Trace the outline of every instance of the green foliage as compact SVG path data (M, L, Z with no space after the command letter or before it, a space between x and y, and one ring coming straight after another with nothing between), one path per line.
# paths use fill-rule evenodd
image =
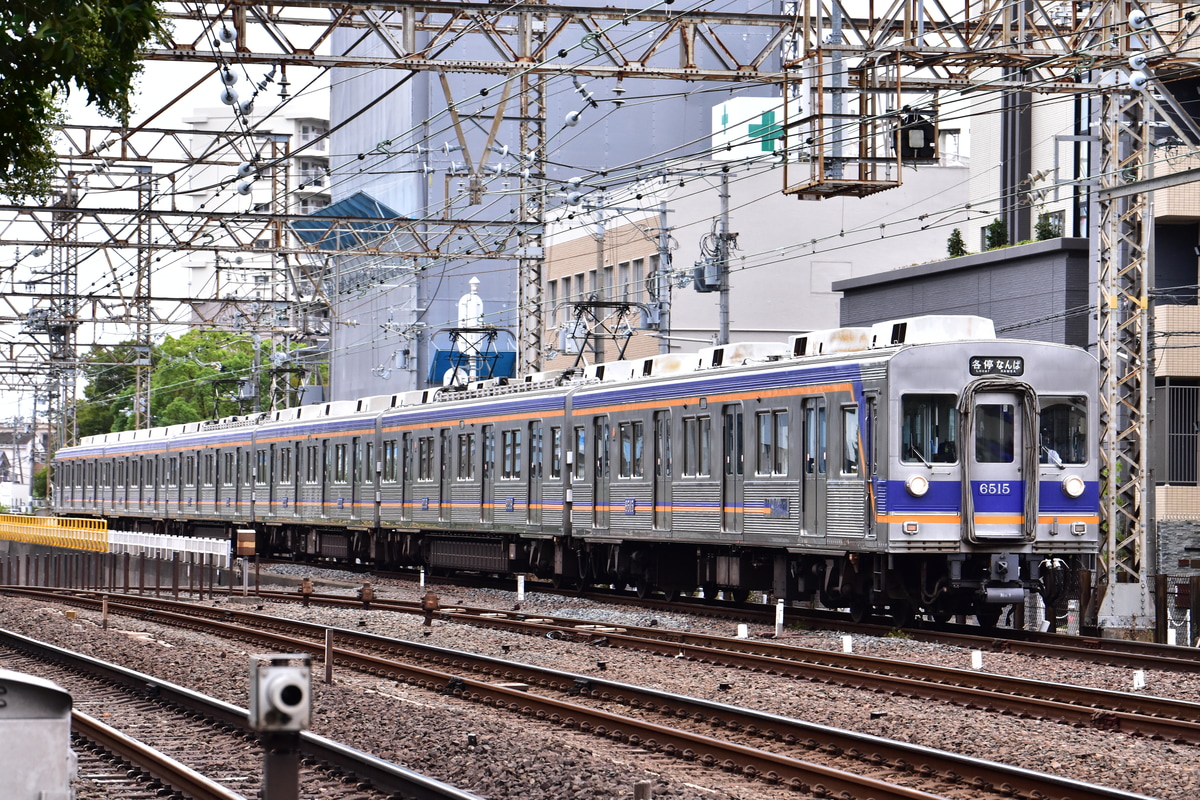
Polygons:
M950 258L963 256L968 254L964 240L960 229L956 228L952 230L947 242L947 251Z
M154 425L172 425L246 413L234 396L240 382L250 377L254 357L252 341L244 335L207 331L192 331L177 338L169 337L151 349L151 418ZM135 418L133 402L136 388L138 353L130 342L109 347L96 346L84 361L82 371L88 382L84 390L85 401L76 405L76 419L80 436L132 429ZM260 395L266 397L266 375L261 377Z
M51 137L53 126L62 122L62 104L72 87L86 91L89 104L125 125L132 111L130 99L136 77L141 71L140 51L150 43L165 38L164 16L155 0L41 0L37 3L14 0L0 4L0 97L4 97L4 114L0 126L0 191L15 200L31 197L43 200L49 197L56 163Z
M1005 224L1001 219L997 217L987 226L985 233L985 250L992 250L1007 246L1009 242L1007 229Z
M36 470L34 477L32 491L33 497L42 500L46 499L48 479L52 479L53 473L53 468L42 467Z
M1040 214L1035 225L1035 240L1042 241L1062 237L1062 232L1061 223L1057 218L1049 214Z

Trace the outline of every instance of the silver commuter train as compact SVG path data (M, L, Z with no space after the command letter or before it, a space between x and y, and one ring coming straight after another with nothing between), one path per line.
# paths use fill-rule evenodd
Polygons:
M994 625L1002 608L1035 590L1056 604L1082 568L1092 568L1099 543L1098 364L1077 347L995 338L991 321L976 317L932 316L794 336L785 344L736 344L527 377L313 405L208 422L94 436L56 454L54 505L60 514L106 516L114 529L233 538L237 529L253 529L263 555L502 574L529 573L564 585L633 585L640 593L727 590L737 596L753 590L850 609L855 618L882 611L903 619L919 609L938 618L971 613Z

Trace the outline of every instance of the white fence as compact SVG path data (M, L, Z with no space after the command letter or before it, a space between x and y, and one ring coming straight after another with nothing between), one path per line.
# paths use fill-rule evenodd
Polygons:
M229 568L231 561L232 544L229 540L210 538L198 538L116 531L108 531L109 552L139 555L144 553L149 557L169 559L176 553L181 553L181 560L187 560L187 554L196 554L198 562L204 563L206 556L212 556L211 563L218 568Z

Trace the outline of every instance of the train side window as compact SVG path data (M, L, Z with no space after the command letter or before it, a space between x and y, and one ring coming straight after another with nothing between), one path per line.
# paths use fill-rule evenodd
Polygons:
M373 483L375 466L374 455L374 442L369 440L364 444L363 473L363 481L369 483Z
M1015 456L1015 436L1014 432L1015 412L1013 404L978 404L975 411L976 422L975 457L979 463L1012 463Z
M434 472L435 442L434 437L420 437L417 442L418 466L418 472L417 479L420 481L430 481L434 480Z
M384 440L382 449L383 473L382 479L386 482L395 482L397 479L397 440Z
M307 447L306 462L306 470L305 477L307 483L313 484L317 483L319 478L321 469L320 462L320 455L319 447L315 445L311 445Z
M563 446L562 429L559 427L551 427L550 432L550 478L554 479L558 479L562 477L562 464Z
M215 479L215 455L212 453L205 453L203 464L204 468L203 479L204 486L213 486Z
M222 485L228 486L232 484L236 473L235 454L231 452L224 453L224 467L222 475Z
M644 439L644 425L641 421L620 423L618 432L619 440L619 469L618 476L624 478L644 477L643 459Z
M520 429L502 430L501 439L501 456L502 460L501 479L519 479L521 475L521 452L522 446Z
M949 394L907 394L902 397L901 451L900 457L902 462L915 464L954 463L958 462L958 423L957 396Z
M544 454L543 427L541 422L535 421L529 424L529 478L541 478L542 476Z
M788 467L789 435L788 414L787 410L758 412L755 417L755 426L757 433L757 441L755 472L759 475L787 475Z
M856 475L860 473L859 419L857 406L849 406L842 409L843 454L842 473L848 475Z
M292 478L292 452L291 448L286 446L279 451L279 482L282 484L287 484L291 482Z
M269 474L268 451L265 449L259 449L256 453L256 470L255 477L256 483L261 484L267 483Z
M683 459L684 463L683 476L703 477L711 475L711 418L707 416L684 418L683 423Z
M340 443L334 446L333 462L334 460L334 481L340 483L346 482L347 478L347 445L344 443Z
M725 442L725 461L724 466L726 475L743 474L744 468L744 436L743 411L728 406L723 413L723 423Z
M458 435L458 465L457 476L459 480L473 480L475 476L476 441L474 433L464 433Z
M579 481L583 481L586 476L586 429L583 425L574 428L573 473L573 478Z
M1053 397L1041 396L1040 401L1040 434L1039 461L1044 464L1050 463L1081 464L1087 461L1087 402L1085 397Z

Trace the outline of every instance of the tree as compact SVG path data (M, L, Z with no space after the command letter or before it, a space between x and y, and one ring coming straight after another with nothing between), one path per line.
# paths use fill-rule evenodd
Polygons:
M1041 241L1062 237L1061 222L1057 217L1051 214L1039 214L1035 229L1035 236L1036 240Z
M1005 224L1001 219L997 217L986 227L985 238L985 250L991 250L1007 246L1009 242L1007 230Z
M243 382L251 378L255 346L247 335L212 331L192 331L177 338L169 336L151 348L150 415L153 426L172 425L246 413L237 396ZM76 405L76 421L80 436L133 429L134 421L134 397L137 375L136 361L144 357L132 342L109 346L95 346L84 360L81 370L88 382L83 392L85 400ZM265 373L260 376L259 392L263 397L269 378Z
M134 81L142 69L139 52L151 42L165 39L164 14L154 0L41 0L37 2L16 0L0 4L0 97L4 98L5 112L0 123L0 191L16 201L28 197L44 200L49 197L56 164L51 128L62 121L62 106L72 86L87 92L88 103L124 125L128 123Z
M948 255L952 258L967 255L967 250L960 229L956 228L952 230L947 242L947 249Z

